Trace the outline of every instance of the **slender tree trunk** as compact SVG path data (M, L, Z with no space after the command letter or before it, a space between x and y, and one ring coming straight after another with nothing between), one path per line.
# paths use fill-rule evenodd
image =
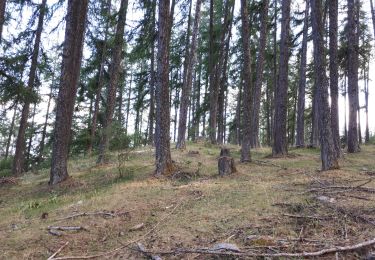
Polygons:
M344 91L343 96L344 94L344 130L345 142L346 144L348 139L347 122L347 74L345 71L344 76L344 85L343 87Z
M243 63L244 63L243 68L244 88L243 92L244 96L243 103L243 133L241 153L241 162L247 162L251 161L251 156L250 152L251 140L250 136L251 132L250 128L251 126L251 120L250 116L251 110L251 91L252 87L251 85L252 81L251 76L251 60L250 45L249 41L250 39L249 24L249 20L247 0L241 0L241 8L242 30L242 44L244 59Z
M298 95L297 116L297 128L296 143L296 147L305 147L305 124L304 120L305 104L306 77L306 70L307 50L308 32L309 24L308 26L309 20L309 4L310 0L306 1L305 13L303 33L301 56L299 75Z
M15 155L13 161L13 165L12 172L14 175L18 175L22 173L24 165L25 147L25 136L29 114L30 108L30 102L29 97L27 97L23 106L18 134L16 144L16 148ZM27 86L27 90L31 92L33 90L35 82L38 63L38 59L39 53L40 48L41 36L43 29L44 18L46 10L46 0L43 0L40 6L40 10L38 19L38 23L35 38L34 46L31 61L31 65L30 69L28 82Z
M348 152L350 153L359 152L358 135L357 117L358 105L358 47L356 37L357 39L356 13L356 7L355 0L348 0L348 52L348 84L349 106L349 115L348 142Z
M132 88L131 86L132 82L133 74L131 74L129 84L128 96L127 101L126 118L125 127L126 131L127 131L129 123L130 106L131 98L131 94Z
M156 168L155 175L157 176L166 175L172 172L174 168L171 157L170 146L170 119L169 96L169 56L170 22L173 18L170 14L170 0L160 0L159 5L158 40L157 69L156 94L156 125L155 132Z
M156 0L152 1L152 38L151 49L150 70L150 107L149 116L148 137L148 144L150 145L154 145L154 129L155 107L155 43L156 33L155 29L156 23Z
M191 41L192 41L190 49L187 53L190 56L186 56L187 62L186 79L184 78L184 83L182 87L181 101L179 115L178 138L176 145L176 149L185 149L186 145L185 143L186 133L186 124L187 110L190 102L190 98L192 85L192 77L197 58L197 41L199 29L200 19L200 12L201 0L197 0L196 5L195 15L193 29L192 37Z
M313 31L314 53L314 70L317 89L317 93L319 116L319 122L321 150L322 170L338 169L338 164L337 157L332 137L330 111L328 99L328 80L326 76L324 49L324 28L322 22L322 17L321 0L314 0L312 3L312 25Z
M105 117L103 125L103 130L100 142L99 150L99 154L97 162L98 164L102 164L106 163L107 159L107 152L109 143L109 139L112 125L116 96L116 91L119 80L121 65L122 53L124 42L124 36L128 4L128 0L121 0L118 19L114 43L114 47L112 53L112 59L110 73L110 78L107 90L107 101L105 113Z
M6 1L7 0L0 0L0 44L2 40L2 35L3 27L5 20Z
M365 109L366 121L365 138L365 142L366 144L369 143L370 139L369 128L368 111L369 99L369 88L368 90L369 82L369 74L368 76L369 70L369 65L368 65L367 69L367 73L365 69L364 75L365 74L364 78L365 84Z
M288 80L288 71L289 49L289 34L290 12L290 0L282 0L282 9L281 32L280 51L279 70L279 74L277 83L275 91L275 105L274 126L273 133L274 139L272 152L275 157L281 156L285 156L287 153L286 126L287 116L287 102Z
M216 91L214 88L215 64L214 66L214 50L215 44L214 44L216 36L214 30L214 0L210 0L210 9L209 14L210 12L209 25L209 55L208 59L209 85L209 95L210 109L209 126L208 133L209 131L209 136L211 143L216 143L216 122L217 116L216 109L217 103L216 105L215 99L217 95Z
M251 147L255 148L260 147L259 136L259 126L260 108L261 92L263 80L265 52L266 45L267 39L267 28L268 18L269 0L264 0L262 3L262 8L260 20L261 26L260 31L259 48L257 60L256 71L256 80L251 99L252 105L253 103L253 108L251 112L251 125L250 139Z
M30 163L31 152L32 142L35 130L34 132L34 128L35 121L36 107L36 103L34 103L34 105L32 115L32 119L30 127L30 131L31 130L28 142L26 161L25 170L27 172L29 171L29 167Z
M329 53L330 61L329 65L330 77L330 83L331 105L331 118L332 136L337 158L341 157L340 138L339 127L338 94L338 45L337 41L338 35L338 0L330 0L329 3Z
M14 106L14 110L10 127L6 145L5 159L7 159L9 155L9 150L14 130L15 121L17 113L17 102Z
M43 159L43 155L45 143L45 140L47 132L47 127L48 123L49 113L52 97L53 89L53 85L51 84L50 88L50 92L48 98L47 108L46 112L45 119L43 127L41 140L39 146L39 150L37 159L37 163L40 163ZM54 80L51 81L54 82Z
M68 178L67 163L69 148L69 144L74 106L79 78L84 38L88 4L88 0L68 0L68 6L66 20L65 38L62 58L62 67L59 92L56 109L56 116L53 142L51 171L49 184L54 185L63 181Z
M97 121L100 107L100 103L102 90L104 83L104 68L107 52L107 45L109 25L109 19L107 18L108 19L106 24L105 33L100 61L100 64L97 84L96 88L96 92L94 106L94 110L92 118L90 133L89 145L88 146L88 152L89 156L92 152L96 133L97 125ZM111 5L111 0L107 0L107 13L106 13L109 17L110 13Z

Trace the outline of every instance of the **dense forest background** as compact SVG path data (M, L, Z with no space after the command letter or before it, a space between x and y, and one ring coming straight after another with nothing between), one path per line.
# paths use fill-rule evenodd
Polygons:
M183 150L186 141L206 140L213 144L241 144L241 161L251 161L250 150L262 146L271 146L273 157L287 156L288 147L321 147L322 170L340 167L337 161L344 152L359 152L361 143L370 143L373 138L375 120L371 120L374 109L371 95L375 15L372 1L304 1L276 0L255 1L145 0L61 1L0 0L0 93L1 103L0 146L2 174L14 174L51 167L51 183L58 183L67 177L66 163L68 156L93 155L98 156L98 164L105 163L108 150L119 150L149 145L156 147L156 173L161 175L174 169L170 153L170 143Z

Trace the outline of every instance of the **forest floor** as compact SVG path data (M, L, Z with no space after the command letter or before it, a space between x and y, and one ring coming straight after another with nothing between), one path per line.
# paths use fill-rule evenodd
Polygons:
M173 177L157 179L152 177L154 157L152 148L144 148L112 154L111 163L102 167L95 166L95 157L74 158L69 163L70 180L52 189L48 185L48 170L22 176L13 183L0 185L0 259L46 259L60 249L55 259L71 256L84 257L97 255L97 259L145 259L160 256L164 259L239 259L283 253L313 252L337 246L352 246L375 238L375 146L363 146L361 152L356 154L345 154L337 171L319 172L320 162L319 151L315 149L291 149L289 158L271 159L269 147L252 150L253 163L239 164L240 150L239 146L230 146L238 172L223 178L217 177L217 163L220 147L201 144L188 144L186 151L172 150L172 156L179 170ZM353 252L341 252L325 255L325 259L351 259L368 255L375 248L370 246ZM57 227L82 227L82 229L60 231ZM293 257L285 255L283 259Z

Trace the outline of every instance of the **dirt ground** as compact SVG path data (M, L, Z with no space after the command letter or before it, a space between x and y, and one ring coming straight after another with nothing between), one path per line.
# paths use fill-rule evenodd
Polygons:
M344 154L339 170L320 172L319 151L314 149L291 149L288 158L273 159L269 157L270 148L252 150L252 163L239 164L240 150L239 146L229 146L236 163L237 173L223 178L218 177L217 164L220 148L202 143L190 144L185 151L172 150L172 156L179 170L168 178L157 179L152 177L154 157L152 148L145 148L112 154L111 163L103 167L95 167L95 157L76 158L70 161L69 171L72 178L52 190L48 185L48 170L25 175L9 183L0 184L0 259L46 259L61 249L54 259L80 259L91 256L100 259L174 259L235 259L258 258L277 256L282 259L300 259L305 257L285 254L320 251L338 246L347 247L375 239L375 146L363 146L361 152L356 154ZM361 259L375 252L373 245L354 250L335 252L318 257L326 259ZM58 230L65 227L78 230Z

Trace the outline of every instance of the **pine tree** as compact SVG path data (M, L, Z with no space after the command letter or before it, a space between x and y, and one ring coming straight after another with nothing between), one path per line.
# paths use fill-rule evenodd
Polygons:
M116 96L116 91L119 79L119 73L120 75L122 53L124 41L124 34L126 21L126 17L128 5L128 0L121 0L115 38L114 43L114 47L112 51L112 56L110 74L110 79L107 90L107 99L105 112L105 116L100 143L99 150L99 154L97 162L99 164L105 163L107 159L106 155L108 148L111 128L115 106Z
M279 74L275 91L275 110L273 132L273 142L272 153L274 157L281 156L285 156L287 153L286 126L287 112L287 102L288 80L288 71L289 49L289 34L290 12L290 0L282 0L282 11L281 30L280 51L280 55L278 69Z
M65 36L61 74L60 85L56 108L56 114L52 153L50 179L49 184L54 185L68 179L67 163L69 148L70 135L72 123L72 119L75 100L79 78L85 30L86 19L88 6L88 0L69 0L67 10Z

